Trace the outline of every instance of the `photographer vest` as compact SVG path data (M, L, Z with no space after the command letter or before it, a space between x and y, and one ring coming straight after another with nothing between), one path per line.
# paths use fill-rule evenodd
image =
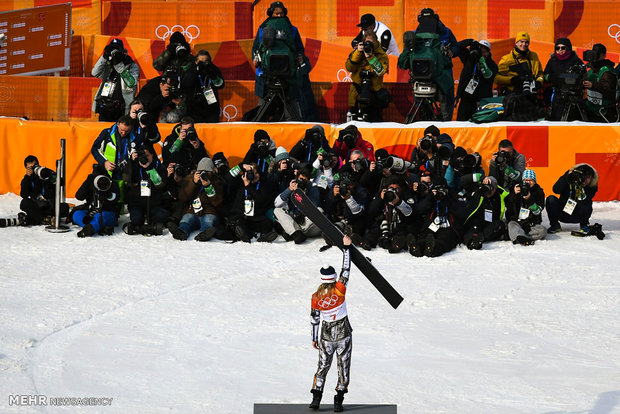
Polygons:
M599 114L599 110L604 115L607 113L606 108L612 107L616 104L608 95L590 89L586 89L587 96L586 107L591 113ZM594 83L596 82L600 82L604 74L608 72L615 75L613 69L606 65L601 67L601 69L597 71L591 70L587 72L587 80Z

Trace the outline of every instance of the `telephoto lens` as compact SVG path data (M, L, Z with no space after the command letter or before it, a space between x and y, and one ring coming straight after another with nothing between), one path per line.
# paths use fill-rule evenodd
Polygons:
M200 178L204 181L208 181L210 180L209 173L206 171L202 171L200 174Z

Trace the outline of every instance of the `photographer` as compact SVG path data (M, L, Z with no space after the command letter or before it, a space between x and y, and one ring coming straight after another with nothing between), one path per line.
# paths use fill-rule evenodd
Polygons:
M98 59L91 72L93 76L103 80L95 95L92 107L92 111L99 114L99 121L115 122L123 115L128 113L130 104L134 98L137 88L140 70L138 65L127 55L127 51L124 47L123 42L119 39L113 39L104 49L102 56Z
M317 237L321 234L321 230L310 220L299 211L294 205L290 199L292 192L298 189L306 193L313 204L319 206L320 196L318 188L311 184L310 180L312 173L312 167L307 165L298 171L296 178L290 181L289 186L275 198L274 205L274 216L276 220L282 228L285 239L292 240L297 244L303 243L308 237Z
M518 33L515 39L515 45L512 51L501 58L498 67L498 73L495 78L495 82L499 85L505 87L510 93L515 92L521 93L524 92L524 84L527 85L530 91L535 91L536 87L534 83L542 84L543 78L543 72L541 63L536 53L529 50L530 37L527 32L522 31ZM516 73L517 64L519 68L526 68L523 73Z
M480 174L480 176L484 176L484 171L481 166L481 156L476 152L468 154L464 148L460 147L456 147L452 153L450 158L449 165L446 170L445 175L446 182L448 187L460 196L464 189L461 182L461 177L472 174ZM469 193L472 189L465 189Z
M506 218L508 222L507 228L509 237L513 244L532 245L537 240L545 239L548 230L542 225L542 214L545 204L545 195L543 190L536 182L536 173L529 169L524 171L522 182L518 183L513 186L510 194L506 199Z
M204 144L198 135L194 125L194 120L190 117L183 117L180 123L175 126L170 134L164 141L162 152L162 159L164 166L168 167L173 162L175 166L175 170L179 176L185 177L190 171L196 169L199 161L209 156Z
M550 83L553 88L553 93L551 99L551 113L548 120L557 121L561 120L563 114L569 99L569 94L573 93L576 102L582 102L583 92L581 85L581 79L586 69L583 62L572 49L572 42L567 38L559 38L555 43L555 50L548 62L544 70L544 80ZM568 81L567 74L573 74L578 77L575 83L576 87L571 90ZM569 113L569 121L574 120Z
M360 28L360 33L355 37L351 43L353 49L356 49L359 43L363 42L364 34L370 31L374 32L381 45L382 50L389 55L398 56L400 52L394 36L392 34L391 30L383 23L376 20L374 14L363 14L360 19L360 23L356 26Z
M467 188L471 185L475 185L475 190L468 195L467 203L464 217L466 217L464 222L465 228L463 239L468 249L478 250L482 248L483 243L499 240L503 240L506 235L507 226L504 220L505 206L505 200L509 193L503 188L498 186L496 178L491 176L486 177L479 181L479 176L475 174L462 177L463 186Z
M117 219L115 212L118 201L120 197L120 190L117 183L112 180L106 172L100 165L95 164L92 171L77 191L75 195L75 199L86 202L73 208L70 215L72 222L83 228L76 235L81 238L88 237L96 234L105 235L109 235L113 234Z
M91 148L91 153L98 164L105 168L112 179L116 181L121 189L121 194L123 194L123 187L122 178L123 170L129 161L129 157L131 152L131 132L134 125L133 119L129 115L124 115L112 127L104 129L95 140Z
M20 204L20 209L25 213L25 217L19 214L19 223L23 225L53 225L55 217L55 202L56 196L55 192L56 172L48 168L40 166L37 157L30 155L24 159L24 165L26 172L21 182L20 196L22 197ZM66 217L69 211L69 206L65 203L60 203L60 217Z
M263 179L262 174L257 165L253 164L242 164L239 171L236 179L241 181L236 191L235 198L231 210L230 219L236 238L244 242L250 243L253 237L258 234L257 242L272 242L279 236L273 229L273 222L268 216L269 212L273 207L273 203L276 196L275 188L269 180Z
M417 234L413 232L408 235L407 242L410 254L416 257L437 257L454 249L462 241L463 227L463 210L459 205L443 179L437 179L435 184L431 185L428 192L421 196L414 213L423 217L422 231Z
M191 53L191 47L181 32L176 31L171 35L169 43L167 47L153 62L153 66L157 71L164 72L172 70L179 74L182 78L185 73L194 63L194 57Z
M149 143L153 144L158 143L161 139L161 135L153 117L144 110L144 105L142 101L138 99L134 99L129 106L129 115L132 120L134 120L134 124L130 134L130 141L135 144L136 149L144 143Z
M374 146L369 142L364 140L360 132L355 125L349 125L340 131L337 139L333 147L342 160L349 160L351 152L355 150L360 150L363 154L365 158L371 162L375 160L374 155Z
M354 233L353 243L368 250L378 245L392 253L398 253L407 247L406 243L410 219L413 212L413 199L407 194L405 182L398 176L393 175L383 180L382 187L378 197L374 198L369 204L367 215L368 227L362 237Z
M162 76L154 78L148 81L145 86L141 88L136 98L143 102L147 113L153 117L154 122L169 123L175 123L179 122L186 112L185 103L185 99L181 93L181 77L177 71L171 70L167 70Z
M152 146L148 144L140 148L131 155L131 160L128 164L124 175L127 186L127 204L130 217L130 221L123 230L128 234L156 234L161 235L161 230L152 231L158 227L161 229L168 218L169 213L163 206L163 198L166 188L165 178L167 174L165 167L160 163Z
M592 205L594 197L598 190L598 183L599 177L597 171L589 164L582 163L574 166L563 174L553 186L553 192L560 196L551 195L546 198L547 213L550 221L549 233L556 233L562 231L560 222L569 223L579 223L580 227L580 233L584 235L590 234L591 230L589 222L593 209Z
M460 51L459 56L464 66L460 76L456 97L456 103L458 104L457 121L468 121L477 110L478 102L484 98L488 98L493 96L493 84L495 76L498 72L498 66L493 60L491 54L491 44L486 40L476 41L472 39L467 39L459 42Z
M342 230L349 225L354 233L360 235L364 234L366 227L365 214L366 206L368 202L368 195L367 190L356 181L356 175L350 171L342 170L334 177L334 187L325 201L325 211L330 220ZM331 242L327 240L329 246Z
M356 49L350 53L345 64L346 70L350 71L352 81L348 98L349 112L358 115L356 119L371 122L382 122L382 110L387 107L392 98L383 86L383 77L389 68L389 61L388 57L381 47L374 32L364 32L363 42L359 42Z
M188 69L182 79L182 88L186 97L187 114L191 117L198 123L215 123L219 122L220 116L220 106L218 94L218 90L224 88L224 83L223 76L219 68L214 64L208 51L204 50L200 50L197 54L195 64Z
M498 151L493 153L489 167L489 176L495 177L499 183L506 188L512 188L515 182L520 180L526 166L526 161L525 156L517 151L510 140L504 139L498 145Z
M215 165L210 158L204 157L199 162L196 170L187 175L179 185L179 199L185 206L185 210L178 226L173 222L168 222L167 227L174 238L178 240L186 240L192 231L200 230L194 239L198 241L209 241L216 233L216 226L219 222L219 207L224 200L226 193L226 181L215 172Z
M610 60L606 59L606 47L602 44L595 44L591 51L584 51L584 59L590 64L591 68L587 73L586 78L582 83L587 93L587 100L585 105L588 115L588 120L594 122L618 122L620 118L618 111L616 99L617 81L617 77L614 71L614 64Z
M276 144L265 130L259 129L255 131L254 138L254 142L250 147L243 160L243 164L250 164L254 163L258 166L260 174L266 174L271 161L275 158Z
M316 160L318 151L322 148L325 152L331 148L325 136L324 128L320 125L316 125L311 128L306 130L304 138L297 142L293 147L290 152L291 157L302 162L311 164Z
M319 150L316 158L312 165L315 171L315 176L313 180L313 185L317 187L321 195L321 203L318 205L322 205L324 200L328 194L333 189L334 181L334 176L337 172L340 164L340 158L333 148L326 151L321 149Z

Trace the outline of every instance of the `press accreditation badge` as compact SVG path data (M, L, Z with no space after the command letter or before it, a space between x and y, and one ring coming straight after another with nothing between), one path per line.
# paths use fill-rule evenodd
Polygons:
M246 199L245 202L244 208L244 212L245 216L251 217L254 216L254 200L252 200Z
M603 101L603 97L602 93L588 89L587 90L587 100L593 104L596 105L602 105Z
M492 222L493 220L493 211L489 209L485 209L485 221L488 222Z
M530 214L530 210L528 208L522 207L520 209L519 216L519 220L524 220L528 218Z
M149 186L149 181L147 180L141 180L140 183L140 195L145 197L149 197L151 194L151 190Z
M203 210L202 205L199 197L198 197L192 201L192 208L195 214Z
M317 184L318 187L325 189L328 187L328 183L327 178L325 175L321 175Z
M106 81L103 86L101 94L101 96L106 97L111 97L114 91L115 85L114 83L110 81Z
M473 95L473 94L479 83L479 81L473 78L469 81L469 82L465 89L465 92L469 94Z
M214 104L217 102L217 99L212 88L209 87L204 90L204 95L206 100L209 105Z
M577 203L578 202L572 199L570 197L567 201L566 205L564 207L563 211L568 214L571 215L576 207Z

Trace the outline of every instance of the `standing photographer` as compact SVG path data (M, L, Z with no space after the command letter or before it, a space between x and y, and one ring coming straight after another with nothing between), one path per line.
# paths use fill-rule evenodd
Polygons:
M610 60L606 59L606 47L600 43L594 45L591 51L584 51L584 59L590 63L591 68L587 73L583 86L586 90L587 94L587 100L585 106L588 113L589 120L593 122L618 122L620 116L618 112L616 99L617 77L614 71L614 64Z
M24 159L24 165L26 172L21 182L20 196L23 198L20 204L20 208L26 215L19 215L19 224L28 225L52 224L55 217L55 188L56 174L53 170L40 166L37 157L30 155ZM65 203L60 203L60 217L66 217L69 211L69 206Z
M115 122L123 115L128 113L130 105L136 93L140 70L138 65L127 55L127 51L124 47L123 42L119 39L113 39L104 49L102 56L98 59L91 72L92 76L103 80L95 96L92 107L92 111L99 114L99 121Z
M182 77L185 73L194 63L194 57L191 53L191 47L181 32L176 31L171 35L169 43L167 47L153 62L153 67L160 72L165 72L172 69Z
M164 74L148 81L145 86L141 88L136 98L143 102L147 113L153 117L154 122L171 123L175 123L179 122L186 112L185 103L185 99L181 92L181 77L178 71L172 70L167 70Z
M357 44L357 48L350 53L345 64L346 70L350 71L352 81L348 99L349 111L353 114L357 114L356 119L371 122L382 122L382 110L387 107L392 98L383 86L383 77L389 68L389 60L387 55L381 47L374 32L369 31L364 33L363 42L361 41Z
M486 40L481 40L478 42L472 39L467 39L459 42L460 51L459 56L464 65L463 69L460 76L456 97L456 101L458 105L457 121L468 121L477 110L477 102L484 98L488 98L493 96L493 84L495 76L498 72L498 66L493 60L491 54L491 44Z
M495 82L499 85L505 87L510 93L515 92L521 93L524 92L524 84L526 84L530 91L535 89L533 82L541 84L543 80L543 69L537 54L529 49L530 37L527 32L522 31L517 34L515 41L515 46L509 53L501 58L498 67L498 73L495 78ZM518 69L523 69L521 73L516 73Z
M182 88L186 97L187 113L190 116L198 123L215 123L219 122L220 116L220 106L218 94L218 90L224 88L224 83L223 76L219 68L214 64L208 51L204 50L200 50L197 54L195 64L188 69L182 79Z
M356 26L360 28L360 33L355 37L351 43L352 47L356 49L359 43L363 41L364 33L371 31L375 33L380 42L381 47L386 54L396 56L400 54L397 43L390 29L383 23L376 20L374 14L363 14L360 19L360 23Z
M510 194L506 199L506 218L508 222L507 228L509 237L513 244L530 245L534 244L534 240L540 240L545 238L547 234L547 230L542 224L542 213L545 206L545 195L543 190L536 182L536 173L529 169L524 171L522 182L518 183L514 185Z
M555 44L555 50L548 62L544 70L544 80L550 83L553 88L553 93L551 99L551 113L548 120L557 121L561 120L571 92L575 95L576 101L580 103L582 101L583 91L581 88L581 80L582 70L585 70L583 62L572 49L572 42L567 38L558 38ZM572 73L577 77L574 90L570 90L567 81L567 75ZM570 117L569 121L574 119Z

